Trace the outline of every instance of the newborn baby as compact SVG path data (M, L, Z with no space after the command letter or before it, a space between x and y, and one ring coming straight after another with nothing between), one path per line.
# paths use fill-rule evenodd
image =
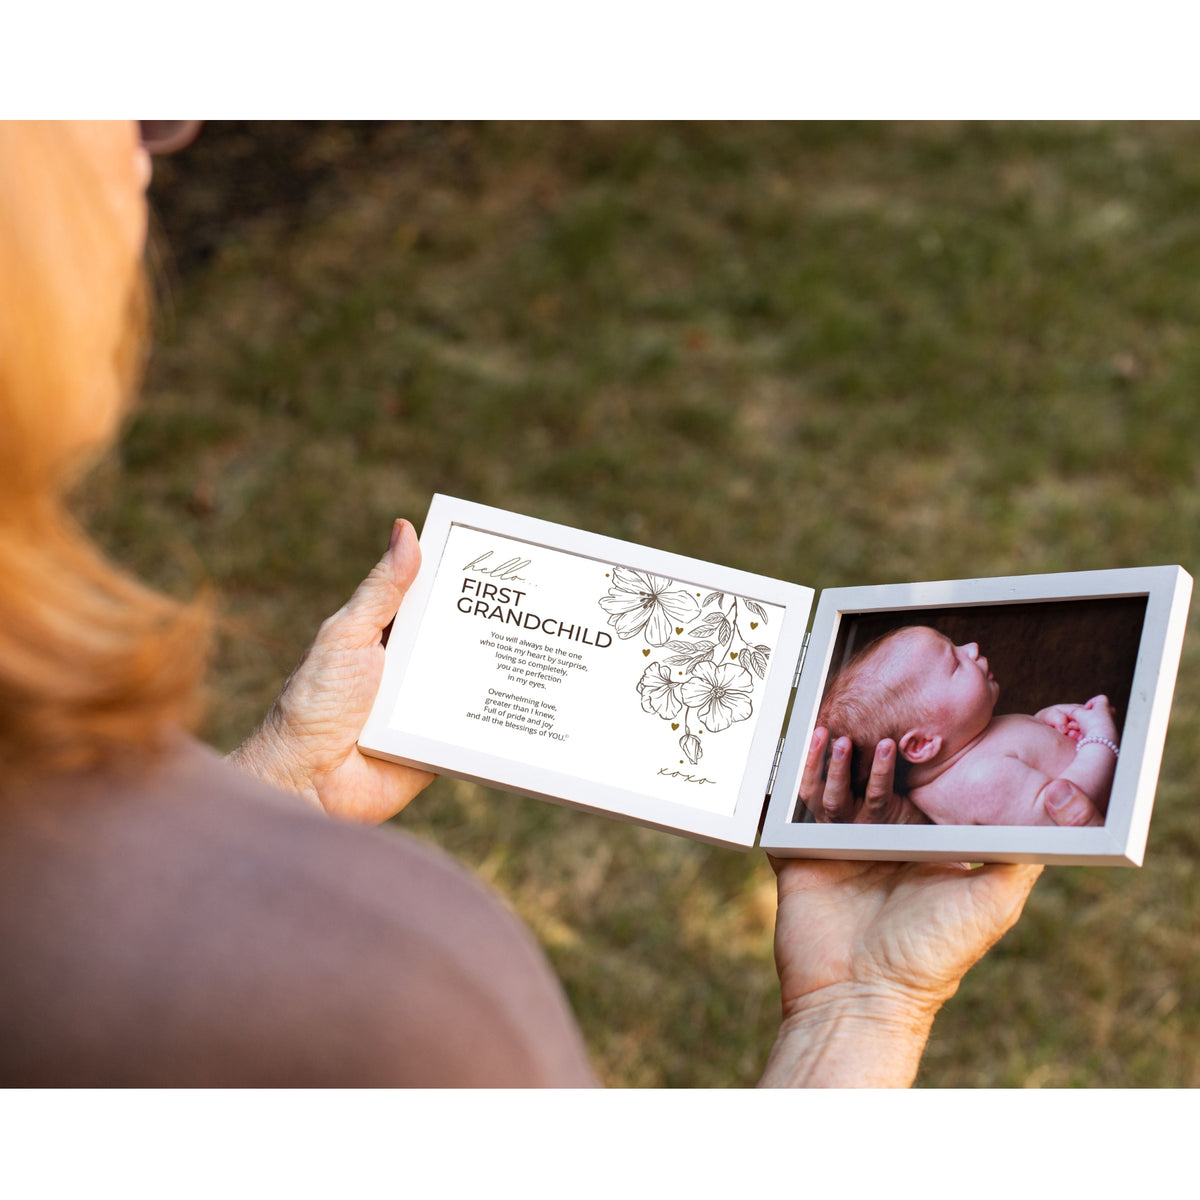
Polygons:
M867 646L833 679L816 722L829 730L829 745L840 736L849 736L855 745L855 783L864 785L873 749L882 738L894 739L898 752L896 787L936 824L1054 825L1043 803L1044 788L1057 778L1066 779L1087 794L1098 812L1093 824L1103 824L1118 754L1118 737L1112 708L1105 696L1095 696L1085 704L1058 704L1031 715L993 716L1000 689L976 643L956 646L946 636L926 626L910 626L893 631Z

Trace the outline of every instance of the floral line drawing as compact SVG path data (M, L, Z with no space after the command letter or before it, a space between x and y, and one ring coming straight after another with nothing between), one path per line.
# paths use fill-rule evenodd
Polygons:
M717 734L752 716L755 676L764 680L771 651L768 645L751 642L742 630L743 618L752 631L769 620L765 608L751 600L711 591L701 602L673 580L616 566L612 567L610 592L598 601L621 640L643 636L650 647L666 651L666 658L648 663L636 685L644 711L672 723L672 732L684 727L677 745L691 764L697 764L703 754L699 728Z
M670 636L672 627L693 620L699 610L692 596L684 590L671 591L674 581L624 568L613 566L610 593L600 600L600 605L609 615L609 621L621 639L628 639L644 631L647 642L654 647L662 646Z

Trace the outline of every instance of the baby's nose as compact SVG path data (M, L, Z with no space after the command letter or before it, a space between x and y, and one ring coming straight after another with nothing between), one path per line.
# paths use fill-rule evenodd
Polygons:
M976 660L979 655L979 647L977 643L972 642L964 645L963 649L972 660Z

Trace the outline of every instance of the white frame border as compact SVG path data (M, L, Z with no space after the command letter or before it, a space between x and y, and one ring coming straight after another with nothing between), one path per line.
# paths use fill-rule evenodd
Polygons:
M1141 866L1191 597L1192 579L1180 566L827 589L820 599L775 785L759 845L776 856L836 859L990 861ZM886 610L946 608L1146 595L1147 605L1122 735L1122 745L1105 827L1084 829L1011 826L921 826L822 824L794 821L800 778L842 617Z
M589 811L691 836L722 846L749 850L756 838L814 596L812 589L439 494L434 496L421 535L422 566L397 615L389 640L380 690L358 744L366 754ZM670 803L617 786L605 785L480 752L468 746L398 733L388 725L419 632L450 530L457 524L553 549L769 602L784 608L784 616L766 676L760 710L733 816L725 816Z

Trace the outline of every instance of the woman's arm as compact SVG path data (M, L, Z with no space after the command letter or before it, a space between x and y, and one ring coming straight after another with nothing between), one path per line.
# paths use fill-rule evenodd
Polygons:
M1106 813L1118 756L1118 734L1112 707L1106 696L1098 695L1074 709L1072 716L1079 733L1074 761L1061 777L1088 795L1097 809L1097 816Z
M1041 866L993 864L973 869L957 864L834 862L772 859L779 882L774 954L781 984L782 1023L759 1086L908 1086L913 1080L936 1011L954 993L965 972L1016 922Z

